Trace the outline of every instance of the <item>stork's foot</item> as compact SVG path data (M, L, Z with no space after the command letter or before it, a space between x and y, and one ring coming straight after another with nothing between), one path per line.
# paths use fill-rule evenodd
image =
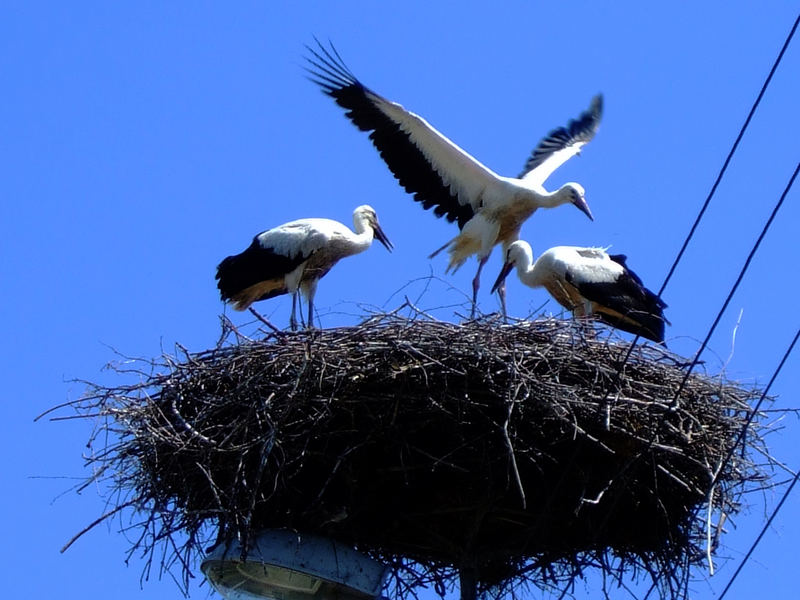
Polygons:
M473 320L475 319L475 315L477 304L477 297L480 285L480 277L481 271L488 259L488 255L479 259L479 263L477 272L472 282L472 287L473 291L471 312L470 315L470 319Z

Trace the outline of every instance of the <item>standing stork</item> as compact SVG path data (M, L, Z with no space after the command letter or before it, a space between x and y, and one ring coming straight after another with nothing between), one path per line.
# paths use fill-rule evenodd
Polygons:
M289 222L256 235L248 248L239 254L226 257L217 267L216 277L222 301L231 301L235 310L244 310L255 302L288 293L292 293L292 309L290 325L293 330L297 328L296 316L297 294L298 290L306 297L308 305L308 328L313 325L313 301L318 282L340 259L366 251L376 237L390 252L393 247L380 226L374 209L366 204L356 208L353 215L355 233L338 221L321 218L308 218Z
M609 255L603 249L569 246L557 246L545 251L534 263L531 247L526 241L519 240L511 244L507 250L506 261L493 287L493 291L501 285L512 269L516 266L519 279L529 287L544 287L559 304L572 311L574 316L596 315L603 321L616 328L639 335L659 343L663 343L666 319L662 310L668 306L656 295L644 286L640 278L626 266L626 255Z
M534 149L518 178L501 176L482 164L443 135L422 118L364 86L346 66L333 46L327 49L317 40L318 50L307 46L310 78L347 111L346 115L361 131L371 131L369 138L400 184L426 209L434 208L434 215L458 222L461 233L430 255L431 257L448 248L450 258L446 272L455 271L472 255L477 255L479 263L473 282L472 316L476 305L481 271L495 245L502 242L504 254L509 244L518 239L521 226L537 208L552 208L570 202L593 220L582 185L569 183L550 193L542 186L548 176L592 139L598 128L602 112L602 95L594 96L588 109L576 119L550 132ZM505 311L505 286L500 286L500 299Z

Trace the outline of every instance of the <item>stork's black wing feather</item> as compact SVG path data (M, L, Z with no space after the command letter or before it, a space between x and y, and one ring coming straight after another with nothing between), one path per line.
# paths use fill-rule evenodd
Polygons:
M663 317L649 313L635 311L631 311L626 314L627 319L621 318L614 314L610 314L602 311L598 311L594 314L602 321L616 328L636 335L640 335L647 339L663 344L664 340L665 324Z
M624 255L611 255L610 259L624 267L622 275L613 282L574 282L567 272L567 281L574 285L583 297L623 316L624 318L599 310L595 312L603 321L621 330L639 335L662 344L666 320L662 310L668 306L655 294L643 285L638 275L627 267L625 263L628 258Z
M256 235L249 247L244 251L236 255L229 256L222 260L217 267L216 277L222 300L227 301L249 287L258 283L282 277L291 272L309 257L300 255L292 257L286 256L262 245ZM286 293L286 288L274 290L258 299L262 300Z
M592 139L596 133L602 116L603 100L602 95L598 94L592 100L588 109L580 114L578 118L569 120L565 127L559 127L553 130L542 139L533 151L526 163L523 170L519 176L521 178L534 169L538 167L554 154L577 144L583 145Z
M346 66L331 43L329 50L316 39L318 49L306 46L310 54L306 58L310 66L306 69L310 75L310 79L346 110L345 114L361 131L370 131L369 137L382 158L403 188L427 209L433 209L437 217L445 217L449 222L457 221L460 228L475 215L471 205L461 203L406 133L373 103L371 97L383 98L363 85Z

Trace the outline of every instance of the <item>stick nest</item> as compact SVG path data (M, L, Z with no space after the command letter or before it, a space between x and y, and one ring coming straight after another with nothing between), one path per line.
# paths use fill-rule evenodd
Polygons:
M80 417L100 417L88 459L98 479L110 479L114 502L106 517L130 506L136 516L127 527L136 530L131 548L166 568L177 566L186 580L213 527L218 542L235 537L245 542L261 528L284 528L327 535L379 557L393 567L395 594L403 598L420 585L432 585L442 594L460 572L469 572L481 589L507 590L523 582L543 586L561 584L589 567L642 572L670 585L715 550L724 517L739 510L740 496L762 478L749 450L762 445L756 420L745 437L740 436L756 392L713 377L686 373L686 363L660 346L637 345L625 361L631 344L614 337L599 337L574 322L548 318L508 326L487 320L458 325L415 316L379 315L356 326L304 333L270 332L259 342L237 335L212 350L149 361L136 384L111 388L92 386L88 395L74 404Z

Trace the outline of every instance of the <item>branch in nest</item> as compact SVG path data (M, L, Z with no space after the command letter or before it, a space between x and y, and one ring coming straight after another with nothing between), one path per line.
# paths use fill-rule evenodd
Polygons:
M203 352L153 361L144 380L114 388L93 386L88 397L69 405L83 417L101 415L101 426L91 442L108 441L86 462L105 473L112 492L137 501L122 503L86 529L131 506L147 515L139 543L146 554L161 545L165 563L176 565L184 581L210 527L221 537L247 540L259 528L286 528L327 535L354 545L393 566L398 594L413 596L415 587L431 582L443 590L457 579L459 565L473 565L478 589L509 589L528 583L547 588L568 582L586 568L600 568L613 579L621 572L670 573L677 579L685 575L676 565L698 565L708 554L711 515L730 515L749 488L764 479L750 457L752 449L768 457L757 420L751 424L746 446L721 468L712 494L710 468L731 452L757 392L718 378L694 374L684 382L683 360L659 346L637 345L619 376L620 361L630 345L614 337L588 336L569 321L544 319L507 326L488 320L453 325L414 314L410 319L396 312L370 316L362 325L305 333L273 332L261 343L230 329L235 340ZM679 389L678 410L667 410Z

